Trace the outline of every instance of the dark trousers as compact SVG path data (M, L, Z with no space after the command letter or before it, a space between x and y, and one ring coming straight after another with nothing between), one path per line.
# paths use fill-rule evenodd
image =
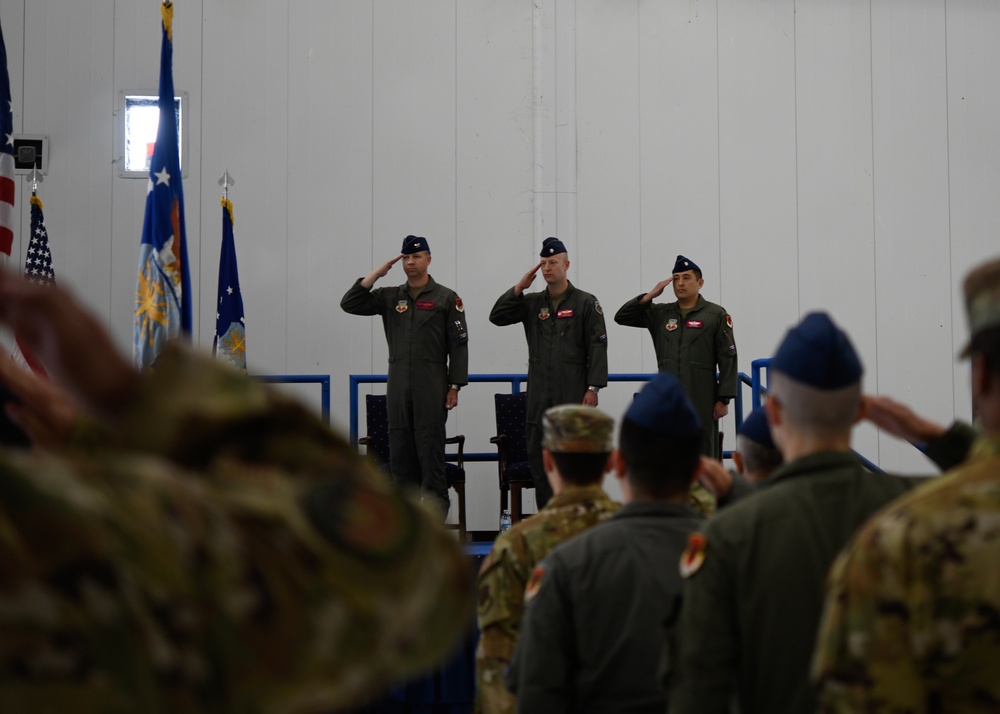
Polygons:
M397 484L415 486L421 489L425 495L436 498L440 502L446 517L450 503L444 464L447 413L443 397L439 400L419 400L407 399L402 405L402 424L397 424L390 413L389 439L390 457L390 469Z
M526 443L532 478L536 493L536 504L539 510L549 501L553 493L544 470L542 454L542 444L543 430L540 424L528 422L526 426Z

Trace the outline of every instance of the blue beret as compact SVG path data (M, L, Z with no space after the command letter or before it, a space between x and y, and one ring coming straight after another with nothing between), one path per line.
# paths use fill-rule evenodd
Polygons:
M701 271L700 267L695 263L682 255L678 255L673 268L672 273L678 273L686 271Z
M566 248L562 241L555 237L549 237L544 240L542 246L540 253L540 257L549 257L558 254L567 252Z
M408 235L403 241L401 250L401 254L408 255L423 251L431 252L426 238L412 235Z
M752 412L743 422L738 434L765 447L772 449L776 448L772 438L769 424L763 406Z
M860 359L847 335L837 327L825 312L809 313L797 326L790 329L779 346L770 364L771 368L811 387L826 390L838 389L859 382L863 373L863 368Z
M636 396L625 414L624 418L647 430L663 435L682 438L700 434L701 422L685 393L679 380L670 372L658 372Z

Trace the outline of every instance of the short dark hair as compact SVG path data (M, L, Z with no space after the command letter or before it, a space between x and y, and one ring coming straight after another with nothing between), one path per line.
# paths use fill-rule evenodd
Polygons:
M742 458L745 471L752 474L770 473L783 464L783 457L780 451L776 448L763 445L743 435L737 435L737 450Z
M700 457L701 436L700 432L684 437L662 434L645 428L628 419L622 419L619 435L619 448L626 463L629 481L637 492L652 498L665 498L685 494L689 490L692 477L699 463Z
M996 326L982 331L973 336L969 348L969 354L981 354L985 361L989 370L1000 379L1000 326Z
M702 280L703 279L703 275L701 270L697 268L696 268L691 272L693 272L698 280Z
M591 485L599 483L606 472L609 452L556 452L551 453L562 480L575 485L582 486Z

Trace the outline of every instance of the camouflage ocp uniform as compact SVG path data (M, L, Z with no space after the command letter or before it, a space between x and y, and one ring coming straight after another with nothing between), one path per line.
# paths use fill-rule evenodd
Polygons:
M525 587L536 565L557 545L609 518L621 506L609 499L599 486L570 488L554 497L534 516L518 523L499 536L481 568L478 579L478 621L480 636L476 654L476 699L474 711L478 714L514 713L515 699L506 689L503 682L504 671L512 658L523 615L523 599Z
M890 712L907 714L1000 711L1000 467L1000 436L978 441L966 464L908 494L870 522L833 566L812 674L820 686L820 712Z
M525 588L537 564L556 546L612 516L621 506L608 498L598 483L590 485L564 483L568 480L584 481L575 474L562 474L565 489L553 498L534 516L516 524L505 533L500 534L481 568L478 579L478 623L480 634L476 655L477 688L474 711L478 714L513 714L516 700L504 687L504 671L512 658L522 619ZM614 420L597 409L575 404L565 404L547 410L542 417L543 447L556 454L592 454L603 460L613 448Z
M389 682L431 665L450 649L465 627L471 597L465 557L431 514L402 497L358 458L351 447L303 408L226 367L176 348L161 353L155 373L146 378L132 406L101 443L75 446L60 454L0 450L0 712L92 714L176 712L324 712L358 702Z

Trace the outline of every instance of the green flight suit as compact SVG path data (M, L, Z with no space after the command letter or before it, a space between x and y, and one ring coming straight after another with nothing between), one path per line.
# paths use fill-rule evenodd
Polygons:
M617 712L636 714L664 714L667 694L660 687L657 674L662 649L661 626L670 613L683 582L677 566L690 534L700 529L705 520L685 504L657 502L631 502L604 523L556 547L537 567L526 590L523 623L507 682L516 689L518 714L579 714Z
M640 303L641 295L624 304L615 315L615 322L621 325L648 329L652 337L659 371L668 371L677 376L702 422L702 454L717 459L721 458L718 440L718 423L712 416L715 403L720 400L736 398L738 388L738 374L737 355L731 319L723 307L707 301L700 295L694 308L683 318L677 302L661 304Z
M124 413L104 431L79 429L88 438L55 451L0 450L0 712L96 714L250 714L337 711L366 702L380 687L425 670L450 653L466 628L472 593L466 556L433 514L399 494L343 439L297 402L208 357L174 343L160 353L155 371L146 374Z
M512 287L495 302L489 317L491 323L501 326L523 323L529 354L526 431L527 449L539 508L545 505L552 493L541 461L542 416L549 407L569 403L581 403L587 386L604 387L608 382L607 335L603 311L596 296L575 288L570 282L556 309L546 291L516 295Z
M346 293L341 302L342 309L351 314L367 316L381 315L389 352L387 395L389 430L390 467L396 483L416 485L441 500L447 513L449 499L444 467L447 409L444 405L450 384L464 386L468 381L468 337L462 301L455 292L429 279L416 299L412 299L407 285L366 290L359 279Z
M480 632L476 653L476 690L473 714L514 714L515 700L504 684L503 675L512 657L522 621L524 590L535 567L555 546L608 519L620 508L619 504L610 500L599 485L587 486L569 486L565 491L551 499L536 515L516 523L507 531L498 536L490 553L482 564L477 580L478 596L477 622Z
M707 522L703 563L686 580L677 634L678 652L674 658L670 714L729 714L734 695L744 714L797 714L816 711L817 699L809 681L810 664L822 610L827 572L838 553L873 513L925 479L871 473L852 452L826 452L806 456L780 467L749 496L722 510ZM964 459L976 435L968 427L956 426L928 454L938 465L946 468Z

